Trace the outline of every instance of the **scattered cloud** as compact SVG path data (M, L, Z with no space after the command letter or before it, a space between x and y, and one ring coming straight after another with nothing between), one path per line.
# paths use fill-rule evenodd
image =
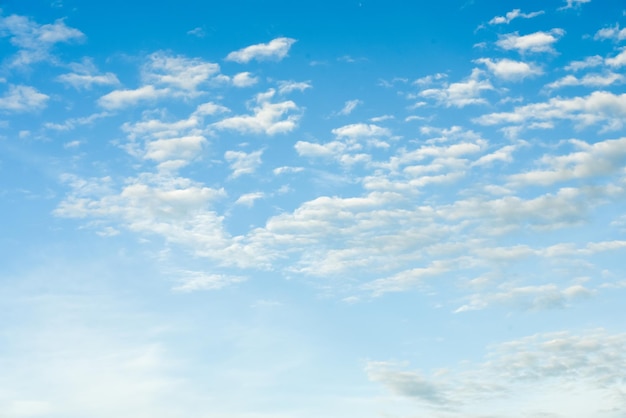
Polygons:
M484 78L484 73L478 69L474 69L469 77L463 81L449 84L445 83L442 88L431 88L423 90L419 93L420 97L435 99L441 105L448 107L464 107L469 105L482 104L487 104L486 100L481 95L483 91L495 90L490 81Z
M263 153L263 150L260 150L249 153L241 151L227 151L224 155L226 161L230 163L230 167L232 171L231 178L236 178L245 174L253 174L262 162L261 157Z
M0 111L17 112L29 112L39 110L45 108L50 97L47 95L39 92L34 87L22 85L11 85L8 86L8 90L4 95L0 97Z
M174 56L161 51L150 55L142 70L142 75L143 81L147 84L156 84L194 93L200 85L208 81L220 72L220 65L204 61L199 58L189 58L182 56Z
M539 67L532 63L528 63L509 59L502 59L494 61L489 58L481 58L473 61L477 63L484 64L490 72L491 72L497 77L509 81L517 81L529 77L543 74L543 70Z
M174 287L173 290L179 292L190 292L212 290L216 290L239 283L244 282L247 278L240 276L234 276L222 274L208 274L204 272L192 271L184 271L180 273L183 277L179 279L180 284Z
M203 28L199 27L194 28L194 29L187 31L187 34L190 35L200 38L204 38L206 35L206 33Z
M227 118L213 124L217 129L224 130L233 130L244 134L248 133L273 135L292 131L297 125L300 115L295 113L299 110L298 106L292 101L285 101L271 104L270 100L275 94L275 90L271 89L267 92L258 94L255 101L257 103L251 107L253 115L240 115Z
M515 50L521 53L540 53L542 52L555 53L553 46L565 33L564 29L556 28L548 32L541 31L526 35L519 35L518 32L510 33L505 35L501 35L496 43L496 45L505 50Z
M612 40L618 42L620 42L626 39L626 28L620 29L620 24L614 24L616 25L603 28L597 31L593 38L596 40Z
M357 99L353 100L346 101L344 107L337 113L340 115L348 115L358 106L362 104L363 104L363 102Z
M91 89L93 85L119 85L120 83L115 74L111 73L107 73L99 75L82 74L72 73L69 73L58 76L57 80L63 83L71 86L78 90L83 89Z
M232 82L235 87L249 87L254 85L258 83L258 77L254 77L250 72L241 72L232 77Z
M489 22L490 25L504 24L508 24L513 20L517 18L523 18L527 19L532 18L544 14L544 11L540 11L528 13L522 13L520 9L513 9L511 12L507 12L505 16L497 16L491 19Z
M486 360L482 363L466 363L451 369L436 370L429 374L418 370L401 370L407 366L393 362L373 361L367 362L366 371L370 380L380 383L395 395L411 399L445 413L451 417L484 416L507 405L498 416L508 417L519 416L513 410L534 416L601 416L604 410L620 410L625 406L620 381L615 364L626 364L621 348L626 342L625 334L612 334L600 329L580 333L562 332L544 333L502 343L491 348ZM525 393L524 401L512 408L518 393ZM568 399L566 403L554 401L559 399Z
M602 57L598 55L593 55L595 56L590 56L581 61L573 61L563 69L569 71L579 71L583 69L597 67L603 65L604 61Z
M170 93L170 89L165 88L161 89L156 89L152 84L135 89L115 90L103 96L98 100L98 104L102 107L108 110L115 110L135 105L144 101L154 101L162 97L166 96Z
M279 86L278 93L282 95L288 94L294 91L303 91L307 89L312 88L311 82L306 82L284 81L278 82Z
M562 10L574 8L579 7L583 4L592 2L590 1L592 0L563 0L567 3L566 4L565 6L559 8L558 10Z
M55 62L56 60L51 52L55 44L61 43L80 42L85 39L85 35L77 29L67 26L62 19L57 20L53 23L40 25L29 18L24 16L12 15L4 17L0 15L0 37L9 37L11 44L18 48L18 52L9 59L9 66L27 66L39 62L46 61Z
M576 152L559 156L545 155L538 162L543 168L536 170L532 170L512 175L509 178L512 183L526 185L537 184L545 186L574 179L580 179L610 175L619 173L626 164L626 138L600 141L592 144L577 140L570 140L570 144L577 148Z
M281 37L272 40L268 43L255 44L233 52L229 53L226 58L227 61L234 61L240 63L247 63L253 60L261 61L272 60L279 61L286 57L291 47L296 41L295 39L285 37Z
M626 94L618 95L605 91L595 91L587 96L583 97L566 98L554 97L543 103L537 103L517 107L511 112L503 112L486 114L475 119L476 123L483 125L514 124L520 125L532 122L548 122L560 120L569 120L581 127L602 123L604 129L617 129L623 125L623 120L626 115ZM547 129L551 125L545 125Z
M592 73L585 74L581 79L573 75L568 75L564 77L546 85L546 88L551 89L556 89L564 87L573 86L600 87L606 87L615 84L622 84L625 80L623 75L608 71L602 74Z
M265 197L265 194L262 192L256 192L252 193L247 193L240 196L235 202L236 205L243 205L248 207L252 207L253 206L255 201L261 199Z

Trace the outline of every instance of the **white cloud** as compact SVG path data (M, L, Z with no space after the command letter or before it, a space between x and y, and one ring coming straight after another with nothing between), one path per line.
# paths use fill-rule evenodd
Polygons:
M258 82L258 77L254 77L250 72L241 72L232 77L232 82L234 86L239 87L248 87L254 85Z
M453 268L452 263L441 261L435 261L428 266L410 269L402 271L390 277L378 279L364 285L363 289L372 292L373 296L380 296L385 293L406 291L418 287L427 279L434 276L438 276L449 271Z
M21 85L9 85L8 90L0 99L0 110L15 112L26 112L33 111L45 108L46 104L49 99L48 95L39 92L33 87Z
M252 60L264 61L265 60L274 60L279 61L286 57L290 48L296 40L291 38L281 37L272 40L268 43L252 45L236 51L229 53L225 60L241 63L247 63Z
M230 117L214 123L215 128L234 130L243 134L249 133L273 135L292 131L297 125L300 115L296 114L288 114L300 110L293 101L285 101L277 103L270 103L269 101L276 92L272 89L267 92L258 94L256 100L257 105L252 107L253 115L242 115Z
M113 223L119 228L123 228L145 236L161 237L168 242L185 248L195 255L202 256L228 264L235 260L225 256L233 242L222 226L222 217L217 215L211 208L214 203L226 195L224 189L209 188L183 177L172 176L170 172L163 173L142 173L135 177L125 179L124 184L119 191L111 178L80 179L74 176L64 176L65 181L71 186L71 192L58 206L54 212L55 216L70 218L81 218L90 217ZM234 264L247 264L246 259Z
M227 107L217 104L213 102L208 102L202 104L197 107L193 115L197 115L201 116L208 115L214 115L220 113L226 113L231 111Z
M219 73L220 69L218 64L203 61L199 58L189 58L182 56L173 56L161 51L151 54L143 68L143 79L146 84L151 83L160 84L190 92L195 92L200 84L207 82L215 75Z
M50 52L54 45L58 43L66 43L74 41L82 41L85 37L83 33L77 29L66 26L62 19L57 20L52 24L48 24L40 25L26 17L15 15L5 17L0 15L0 36L6 37L10 37L10 42L19 49L16 55L11 58L10 65L15 66L24 66L43 61L56 61Z
M527 77L544 74L541 68L532 63L528 63L509 59L502 59L494 61L489 58L479 58L473 62L485 64L488 69L491 72L497 77L506 80L514 81L521 80Z
M594 36L594 40L605 40L609 39L618 42L623 41L626 37L626 28L620 29L620 24L616 24L611 27L606 27L598 30Z
M569 302L587 298L593 295L593 291L580 285L572 285L566 288L560 288L554 284L547 284L543 285L515 287L509 286L504 286L497 292L491 293L470 295L468 304L463 305L454 311L457 313L484 309L494 304L507 306L522 310L528 310L533 311L565 308Z
M520 9L514 9L513 11L507 12L505 16L497 16L493 18L488 23L492 25L499 24L508 24L513 20L517 18L533 18L540 15L544 14L544 11L540 11L528 13L522 13Z
M274 175L281 175L287 173L296 173L304 171L304 168L302 167L282 166L283 167L278 167L274 169L273 170Z
M535 53L544 52L555 52L553 46L565 33L564 29L555 28L548 32L541 31L526 35L521 36L516 32L500 36L499 40L495 43L501 48L507 50L516 50L521 53L531 52Z
M335 158L343 153L348 147L343 142L337 141L333 141L323 144L314 143L305 141L298 141L294 146L295 149L299 156L308 157Z
M356 123L358 124L352 124L333 129L332 132L337 138L346 138L356 140L360 138L365 138L386 137L391 136L391 130L372 124Z
M618 67L625 66L626 64L626 48L623 48L620 53L616 56L611 58L607 58L605 61L606 64L612 67Z
M569 9L572 8L579 7L583 4L592 2L590 1L592 0L564 0L566 3L566 5L558 9L559 10Z
M195 36L199 38L203 38L207 35L206 34L203 28L199 27L194 28L194 29L187 31L187 34L190 35Z
M533 184L548 185L569 180L611 175L620 172L626 164L626 138L601 141L591 144L577 140L570 141L579 151L560 156L544 155L538 163L546 168L511 175L509 178L511 183L518 185L529 185Z
M492 153L484 155L472 164L478 166L489 165L496 161L509 162L513 161L512 153L520 147L517 145L507 145L497 150Z
M577 71L588 68L600 66L604 63L604 59L598 55L593 55L595 56L590 56L581 61L573 61L567 66L563 68L568 71Z
M448 77L447 74L443 73L435 73L437 74L425 76L417 79L413 82L414 85L423 86L427 86L444 79Z
M44 126L49 129L60 131L67 131L75 129L77 126L88 125L93 124L96 120L104 118L110 116L110 114L106 112L101 112L90 115L86 117L72 118L68 119L61 124L55 123L45 123Z
M98 104L106 109L113 110L135 105L140 102L145 101L153 101L159 98L166 96L170 93L170 89L155 89L153 85L148 85L135 89L115 90L99 98Z
M475 119L474 122L484 125L511 124L520 124L559 120L570 120L582 127L600 123L603 123L605 129L617 129L622 126L626 113L626 94L618 95L604 91L596 91L585 97L577 97L565 99L558 97L551 98L548 102L531 104L517 107L511 112L504 112L487 114Z
M396 118L392 115L386 114L387 115L383 115L375 117L370 118L370 121L376 123L383 122L387 120L390 120Z
M67 84L77 89L91 89L93 85L119 85L120 83L115 74L111 73L107 73L99 75L68 73L58 76L57 80L65 84Z
M625 78L623 75L612 72L604 72L606 73L598 74L591 73L585 74L581 79L573 75L568 75L564 77L546 85L546 88L552 89L556 89L569 86L605 87L614 84L620 84L624 82Z
M178 138L162 139L151 141L146 144L146 149L144 158L160 162L171 160L183 160L187 161L196 158L202 151L203 146L207 143L205 138L201 136L188 136Z
M265 197L265 194L262 192L256 192L252 193L249 193L241 195L235 202L236 205L243 205L248 207L252 207L253 206L255 201L261 199Z
M290 93L297 90L299 91L303 91L307 89L312 88L311 82L306 82L284 81L280 81L279 84L279 88L278 93L282 95Z
M236 178L245 174L253 174L262 162L261 157L263 153L263 149L249 153L241 151L227 151L224 156L226 160L230 163L230 167L232 171L232 178Z
M346 101L344 107L337 113L340 115L348 115L358 106L362 104L363 104L363 102L357 99L353 100Z
M508 418L520 416L519 411L525 416L571 417L604 416L604 411L619 411L625 407L619 370L626 365L626 360L622 348L626 342L626 334L611 334L601 329L576 334L568 332L544 333L502 343L491 347L484 363L463 362L450 368L435 370L429 374L418 370L402 370L407 366L392 362L371 361L367 363L366 371L370 380L380 383L395 395L408 398L435 409L451 418L464 417L492 416L494 411L499 411L498 416ZM519 393L525 393L522 401L519 397Z
M189 292L221 289L228 286L246 281L246 277L221 274L209 274L204 272L192 271L185 271L181 272L182 276L179 280L180 284L173 288L174 291L183 292Z
M480 96L483 91L495 90L489 80L483 78L483 72L475 68L469 77L464 81L450 84L446 84L441 88L432 88L421 91L419 95L423 97L435 99L438 103L447 107L463 107L474 104L483 104L487 103L485 99Z

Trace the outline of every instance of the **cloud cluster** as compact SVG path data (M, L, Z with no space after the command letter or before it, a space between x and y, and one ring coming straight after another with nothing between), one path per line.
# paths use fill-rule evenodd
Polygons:
M577 334L568 332L543 333L493 346L484 363L464 365L459 371L439 370L429 374L420 371L402 370L402 365L391 362L368 362L366 371L370 379L381 384L394 394L412 399L437 411L446 412L452 417L485 416L481 414L502 410L498 416L509 417L521 416L516 411L535 416L605 416L606 411L622 409L624 405L622 381L618 371L626 362L622 349L626 342L625 334L613 334L601 329ZM542 402L549 397L550 403Z
M54 46L59 43L79 42L84 40L85 36L80 30L67 26L64 21L60 19L51 24L45 24L41 25L27 17L18 15L0 16L0 36L5 37L9 37L11 44L18 48L18 52L9 59L9 66L19 67L26 66L44 61L56 62L56 58L51 53Z

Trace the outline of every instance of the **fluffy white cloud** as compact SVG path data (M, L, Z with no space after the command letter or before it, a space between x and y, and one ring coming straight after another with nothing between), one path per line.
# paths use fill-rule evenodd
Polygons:
M74 41L82 41L85 37L83 33L77 29L66 26L62 19L57 20L52 24L48 24L40 25L27 17L15 15L5 17L0 15L0 36L6 36L10 37L10 42L19 49L17 54L10 59L10 65L17 66L27 65L46 60L55 60L50 52L54 45L58 43L66 43Z
M514 81L523 79L530 76L539 75L543 74L543 70L534 64L508 59L502 59L494 61L489 58L481 58L474 61L478 63L484 64L488 69L491 72L497 77L506 80L510 80Z
M587 126L603 122L605 129L616 129L622 126L626 112L626 94L617 95L607 91L596 91L587 96L570 98L566 99L558 97L551 98L548 102L531 104L517 107L511 112L503 112L487 114L475 119L476 123L486 125L509 124L523 124L531 122L539 122L559 120L570 120L581 126Z
M607 58L605 61L606 64L612 67L619 67L626 66L626 48L623 48L619 54L614 57L611 58Z
M299 141L293 146L298 154L299 155L305 157L314 157L333 158L343 153L347 148L345 143L338 141L334 141L324 144L320 144L304 141Z
M601 141L592 144L575 140L569 142L580 150L563 156L544 155L538 163L546 168L511 175L509 179L513 184L522 185L539 184L544 186L569 180L611 175L620 172L626 164L626 138Z
M41 93L34 88L29 86L19 85L9 85L8 91L0 98L0 110L15 112L25 112L38 110L46 107L46 104L49 99L48 95Z
M604 59L598 55L593 55L595 56L590 56L581 61L573 61L565 67L565 70L570 71L577 71L588 68L600 66L604 63Z
M422 91L418 94L422 97L435 99L438 103L447 107L463 107L474 104L485 104L486 100L480 96L483 91L495 90L489 80L483 78L483 72L475 68L469 77L465 80L461 82L446 84L441 88L431 88Z
M337 138L345 138L352 139L382 137L387 137L391 135L391 130L372 124L356 123L358 124L352 124L333 129L332 132Z
M253 115L242 115L226 118L213 124L218 129L225 129L238 131L243 134L249 133L273 135L292 131L297 125L300 115L291 113L299 110L298 106L292 101L286 101L275 103L268 101L274 96L275 92L272 88L269 92L258 94L256 100L256 105L251 108Z
M273 40L268 43L257 44L246 47L237 51L233 51L227 55L226 60L233 61L240 63L247 63L252 60L256 60L260 61L267 60L281 60L287 56L290 48L296 41L295 39L282 37Z
M232 171L232 177L235 178L245 174L252 174L262 163L261 157L263 153L263 149L249 153L241 151L227 151L224 156L226 160L230 163L230 167Z
M239 87L248 87L257 84L258 80L258 77L254 77L250 72L241 72L232 77L232 82L234 86Z
M507 50L516 50L521 53L531 52L535 53L546 52L554 52L553 44L557 42L565 33L564 29L555 28L548 32L541 31L526 35L520 35L516 32L500 36L499 40L495 43L501 48Z
M143 68L143 79L146 84L152 83L164 85L168 87L194 92L200 84L207 82L211 77L219 73L220 68L218 64L203 61L199 58L189 58L182 56L173 56L163 52L157 52L150 55L146 63Z
M172 90L166 88L158 89L151 85L147 85L136 89L131 89L115 90L99 98L98 104L108 110L114 110L135 105L143 101L152 101L168 95Z
M544 14L544 11L540 11L528 13L522 13L520 9L513 9L511 12L507 12L505 16L497 16L493 18L488 23L492 25L499 24L508 24L513 20L517 18L533 18L540 15Z
M614 26L606 27L598 30L594 36L594 40L608 40L606 39L613 40L619 42L626 39L626 28L620 29L620 24L615 24Z
M160 162L168 160L183 160L187 161L196 158L202 151L203 145L206 144L206 139L201 136L188 136L179 138L163 139L147 142L144 158Z

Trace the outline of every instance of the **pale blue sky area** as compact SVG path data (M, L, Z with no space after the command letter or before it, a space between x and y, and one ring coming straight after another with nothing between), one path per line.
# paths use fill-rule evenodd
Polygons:
M496 1L289 1L173 2L26 0L0 4L0 418L44 417L57 418L426 418L622 418L626 409L626 330L624 323L626 232L626 3L606 0Z

